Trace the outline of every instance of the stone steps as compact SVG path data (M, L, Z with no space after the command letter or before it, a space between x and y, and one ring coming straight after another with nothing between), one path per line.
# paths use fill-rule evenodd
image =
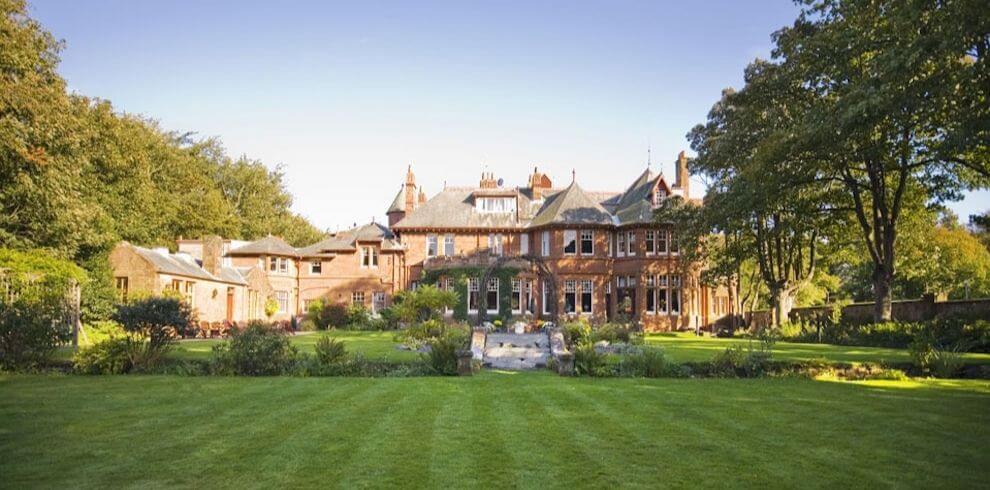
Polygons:
M483 360L484 365L491 368L512 370L533 369L545 367L550 356L549 338L544 334L522 334L500 333L489 333L486 338Z

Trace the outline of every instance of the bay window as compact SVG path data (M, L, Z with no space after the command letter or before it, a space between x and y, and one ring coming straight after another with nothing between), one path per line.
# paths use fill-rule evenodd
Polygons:
M576 281L572 280L565 280L564 285L565 313L576 313Z
M581 284L581 309L582 313L591 314L593 311L593 280L583 280Z
M594 232L591 230L582 230L581 233L581 255L594 255Z
M655 244L656 230L645 230L645 253L649 256L655 254Z

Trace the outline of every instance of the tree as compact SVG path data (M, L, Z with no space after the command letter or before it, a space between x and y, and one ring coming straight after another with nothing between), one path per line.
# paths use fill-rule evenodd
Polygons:
M458 295L455 291L442 290L433 285L426 284L418 287L414 290L401 291L396 294L394 304L392 308L395 313L396 318L409 324L419 322L442 319L444 310L454 308L458 302Z
M958 198L960 190L988 184L989 169L990 109L986 88L990 82L990 36L990 21L983 2L966 0L937 2L856 0L821 0L807 3L793 26L776 33L774 57L816 100L794 131L804 151L819 153L808 173L823 182L833 180L840 182L845 190L841 205L851 207L872 264L875 321L891 319L892 287L896 272L896 246L898 226L905 212L905 196L917 193L936 202Z
M986 211L982 214L976 215L971 215L969 218L969 224L974 233L989 251L990 249L990 211Z
M698 156L690 162L691 171L707 177L709 185L700 221L723 237L722 253L708 255L717 258L715 268L726 267L739 272L744 261L749 257L755 260L760 278L768 290L775 324L785 323L798 291L813 279L819 257L819 249L829 225L827 203L833 188L808 178L803 171L817 156L812 153L798 150L790 137L790 130L814 102L797 82L777 65L758 60L747 67L745 88L739 92L727 91L710 112L706 124L697 126L687 136Z

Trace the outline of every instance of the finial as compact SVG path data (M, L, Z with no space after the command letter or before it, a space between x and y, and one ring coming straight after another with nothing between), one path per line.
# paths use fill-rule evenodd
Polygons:
M648 147L647 154L648 152L647 166L648 171L651 167L651 145L652 144L648 143Z
M576 181L576 169L572 169L572 183L575 183Z

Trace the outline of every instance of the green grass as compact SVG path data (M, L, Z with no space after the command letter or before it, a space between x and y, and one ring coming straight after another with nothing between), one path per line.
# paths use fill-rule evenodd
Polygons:
M140 376L0 376L0 487L17 488L219 487L230 488L400 486L404 488L523 487L849 487L980 488L990 477L990 381L829 382L798 379L715 380L564 379L545 372L519 374L488 372L471 378L247 378Z
M419 353L411 351L397 349L398 344L394 340L395 332L334 330L326 333L345 342L346 349L351 353L360 353L369 358L380 359L386 358L397 361L406 361L420 359ZM191 340L179 342L172 355L176 357L195 359L208 359L211 355L212 346L221 341L214 339L205 340ZM323 332L291 336L291 343L298 347L301 352L313 353L316 342Z
M837 362L911 362L908 350L883 348L785 342L777 342L774 347L774 358L782 360L804 360L820 358ZM698 337L691 333L670 333L668 334L648 334L645 341L651 345L661 346L672 360L680 362L706 361L727 348L738 345L747 348L751 340L739 338L728 339L704 337ZM964 362L976 364L990 364L990 354L976 353L967 353L963 355ZM759 344L754 340L753 345L755 349Z

